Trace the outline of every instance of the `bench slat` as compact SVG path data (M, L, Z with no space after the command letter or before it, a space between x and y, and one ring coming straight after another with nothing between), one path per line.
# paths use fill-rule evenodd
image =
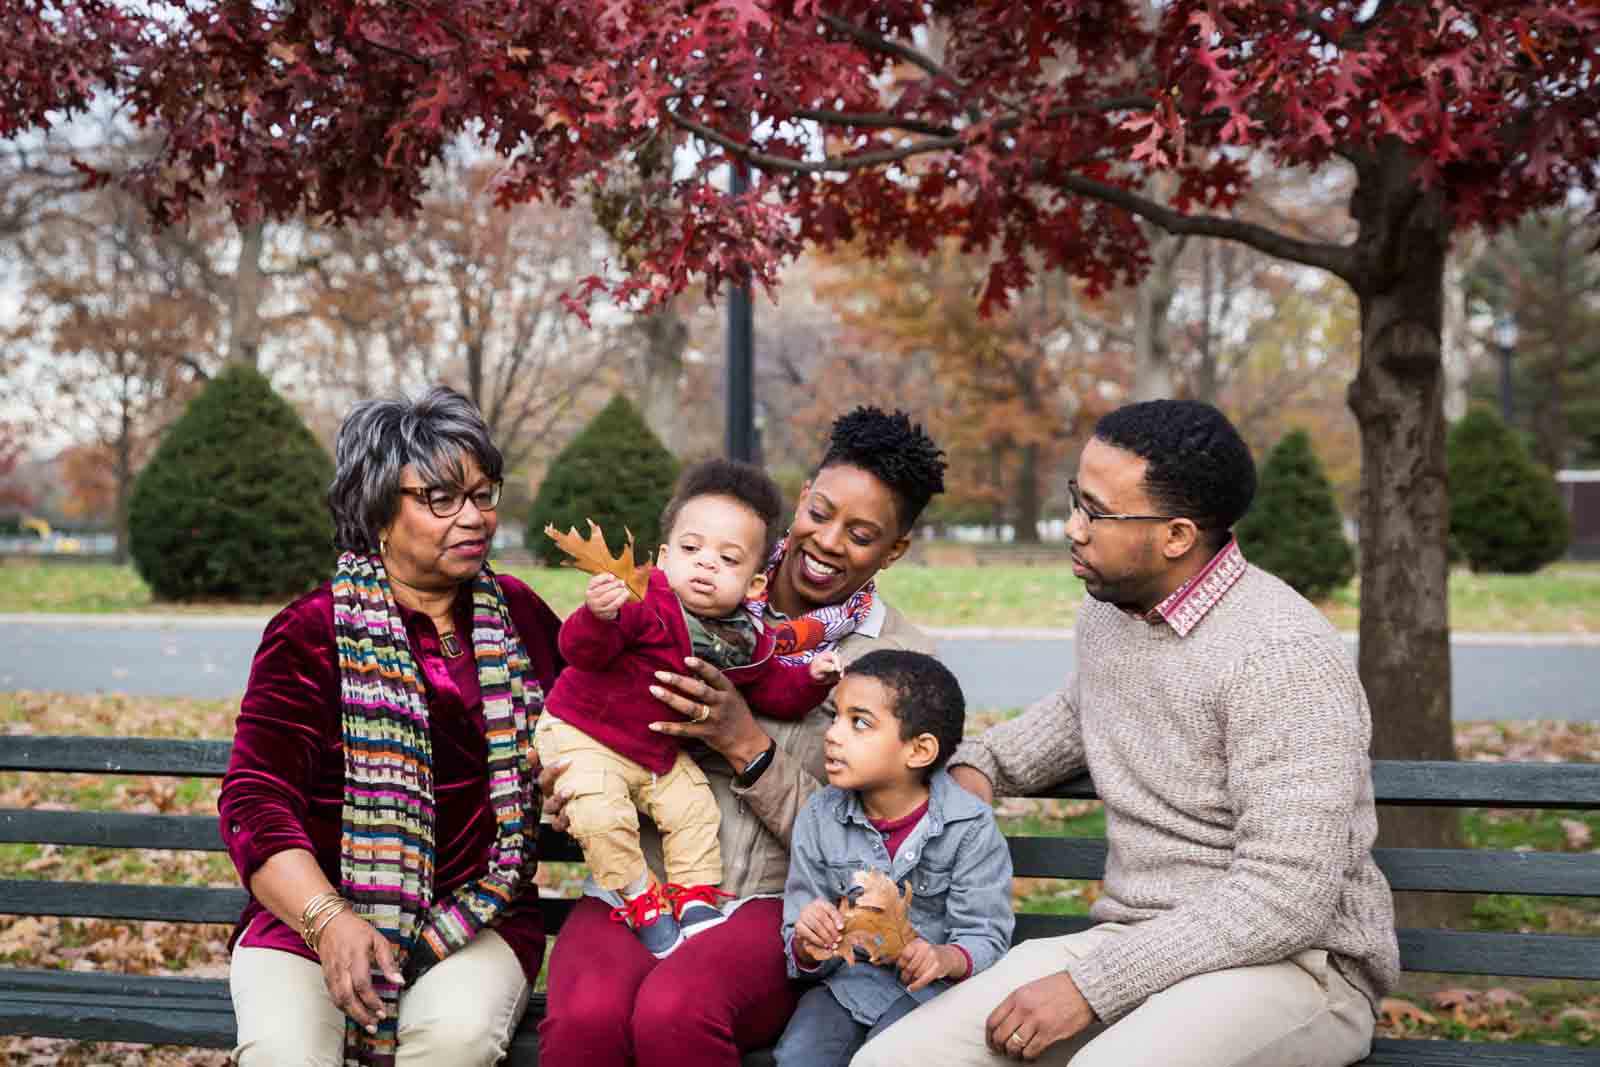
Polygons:
M0 809L0 843L26 843L123 848L223 851L217 817L209 815L171 815L93 811L46 811L27 809ZM552 862L582 862L581 849L571 837L543 828L539 844L541 859Z
M0 914L108 919L117 920L236 924L247 899L243 889L203 887L19 880L0 880ZM554 932L565 918L575 901L563 898L541 897L539 903L546 930Z
M7 735L0 738L0 771L94 773L219 778L225 773L231 745L228 741L101 737Z
M1490 933L1425 929L1399 929L1398 936L1402 969L1413 971L1579 980L1600 980L1600 938L1562 935Z
M235 924L247 900L243 889L150 885L134 885L18 880L0 880L0 914L202 923Z
M1595 1061L1595 1050L1578 1047L1547 1046L1528 1043L1503 1043L1376 1039L1370 1056L1359 1063L1358 1067L1507 1067L1592 1067Z
M1378 803L1398 805L1479 806L1509 808L1600 809L1600 764L1513 762L1494 763L1379 760L1372 763ZM220 777L226 770L230 742L137 738L0 735L0 771L78 772ZM1053 789L1047 796L1071 799L1093 799L1096 795L1088 777L1082 774Z
M234 1023L227 987L223 980L90 972L20 970L0 972L0 1032L74 1039L190 1044L199 1047L228 1048L233 1043ZM1494 1044L1375 1039L1372 1054L1359 1067L1482 1067L1489 1052L1498 1067L1578 1067L1594 1062L1592 1049L1521 1044ZM529 1067L536 1062L538 1044L536 1026L547 1005L544 994L533 994L524 1022L513 1039L508 1066ZM744 1056L745 1067L770 1064L770 1055L760 1052Z
M1499 851L1435 849L1375 849L1376 860L1394 890L1466 893L1509 893L1576 896L1593 895L1600 886L1600 854L1527 853ZM1013 836L1008 838L1015 874L1020 877L1085 879L1094 880L1103 878L1107 847L1103 838Z
M1473 762L1378 760L1372 762L1376 801L1386 805L1600 810L1600 763ZM1079 775L1042 795L1061 799L1095 799L1097 795L1087 775Z

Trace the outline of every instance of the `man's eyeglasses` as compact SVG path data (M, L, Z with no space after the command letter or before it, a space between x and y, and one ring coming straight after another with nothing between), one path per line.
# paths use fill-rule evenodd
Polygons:
M1137 520L1160 521L1170 521L1177 517L1164 515L1108 513L1097 510L1085 502L1075 478L1068 481L1068 487L1073 511L1081 511L1090 523L1103 520L1116 521L1133 521Z
M460 512L469 498L480 513L496 509L501 493L502 481L495 481L469 493L457 488L437 487L399 487L399 492L415 497L424 502L435 517L448 519Z

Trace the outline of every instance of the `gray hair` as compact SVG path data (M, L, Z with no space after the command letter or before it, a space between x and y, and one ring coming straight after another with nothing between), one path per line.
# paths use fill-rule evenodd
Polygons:
M463 395L445 386L436 386L415 403L403 398L366 400L355 405L340 425L335 446L335 473L327 499L335 528L335 548L366 553L378 549L380 531L391 522L398 508L401 470L413 464L425 485L464 488L466 458L472 458L491 481L502 478L503 456L490 439L489 430L477 408Z

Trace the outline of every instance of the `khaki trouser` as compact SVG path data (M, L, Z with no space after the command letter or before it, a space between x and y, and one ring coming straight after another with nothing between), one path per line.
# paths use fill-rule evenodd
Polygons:
M400 996L397 1063L403 1067L488 1067L502 1059L528 1001L529 985L516 954L496 932L487 929L434 967ZM275 949L240 947L231 955L230 986L238 1028L233 1060L242 1067L342 1067L345 1017L329 996L320 966L302 957Z
M1344 1067L1368 1056L1375 1020L1368 1000L1336 971L1323 950L1307 950L1282 963L1225 970L1192 977L1156 994L1111 1026L1096 1025L1073 1039L1047 1049L1037 1062L1055 1067L1311 1067ZM994 1065L1019 1062L990 1052L985 1043L985 1018L1012 991L1028 982L1063 971L1072 959L1085 957L1106 939L1121 936L1129 927L1104 923L1077 935L1031 940L1017 946L990 969L952 987L869 1042L851 1061L851 1067L884 1067L914 1063L929 1065Z
M648 870L639 839L639 811L646 813L663 833L663 856L666 880L684 885L719 885L724 874L718 837L719 810L703 770L681 750L671 770L660 777L634 761L610 750L570 724L547 714L540 717L534 735L541 764L547 768L560 759L569 759L572 765L560 775L558 789L571 794L566 809L570 834L580 842L595 882L604 889L618 891L630 885Z

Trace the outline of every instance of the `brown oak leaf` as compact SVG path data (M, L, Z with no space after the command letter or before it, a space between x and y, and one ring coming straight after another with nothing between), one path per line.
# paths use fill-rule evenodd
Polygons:
M835 954L849 965L856 963L856 949L863 951L869 963L893 963L904 948L919 936L909 920L909 911L914 894L908 883L902 896L893 881L878 870L857 870L852 879L860 891L840 899L839 909L844 919L844 933Z
M587 538L580 537L574 527L564 534L551 525L545 526L545 533L565 552L573 558L568 564L586 573L614 575L625 582L634 599L642 601L645 597L652 564L648 558L643 564L636 564L634 558L634 537L625 526L626 543L617 557L612 556L600 528L592 519L588 519L589 534Z
M1421 1024L1436 1024L1436 1017L1409 1001L1388 996L1380 1001L1380 1014L1390 1025L1403 1028L1406 1022Z

